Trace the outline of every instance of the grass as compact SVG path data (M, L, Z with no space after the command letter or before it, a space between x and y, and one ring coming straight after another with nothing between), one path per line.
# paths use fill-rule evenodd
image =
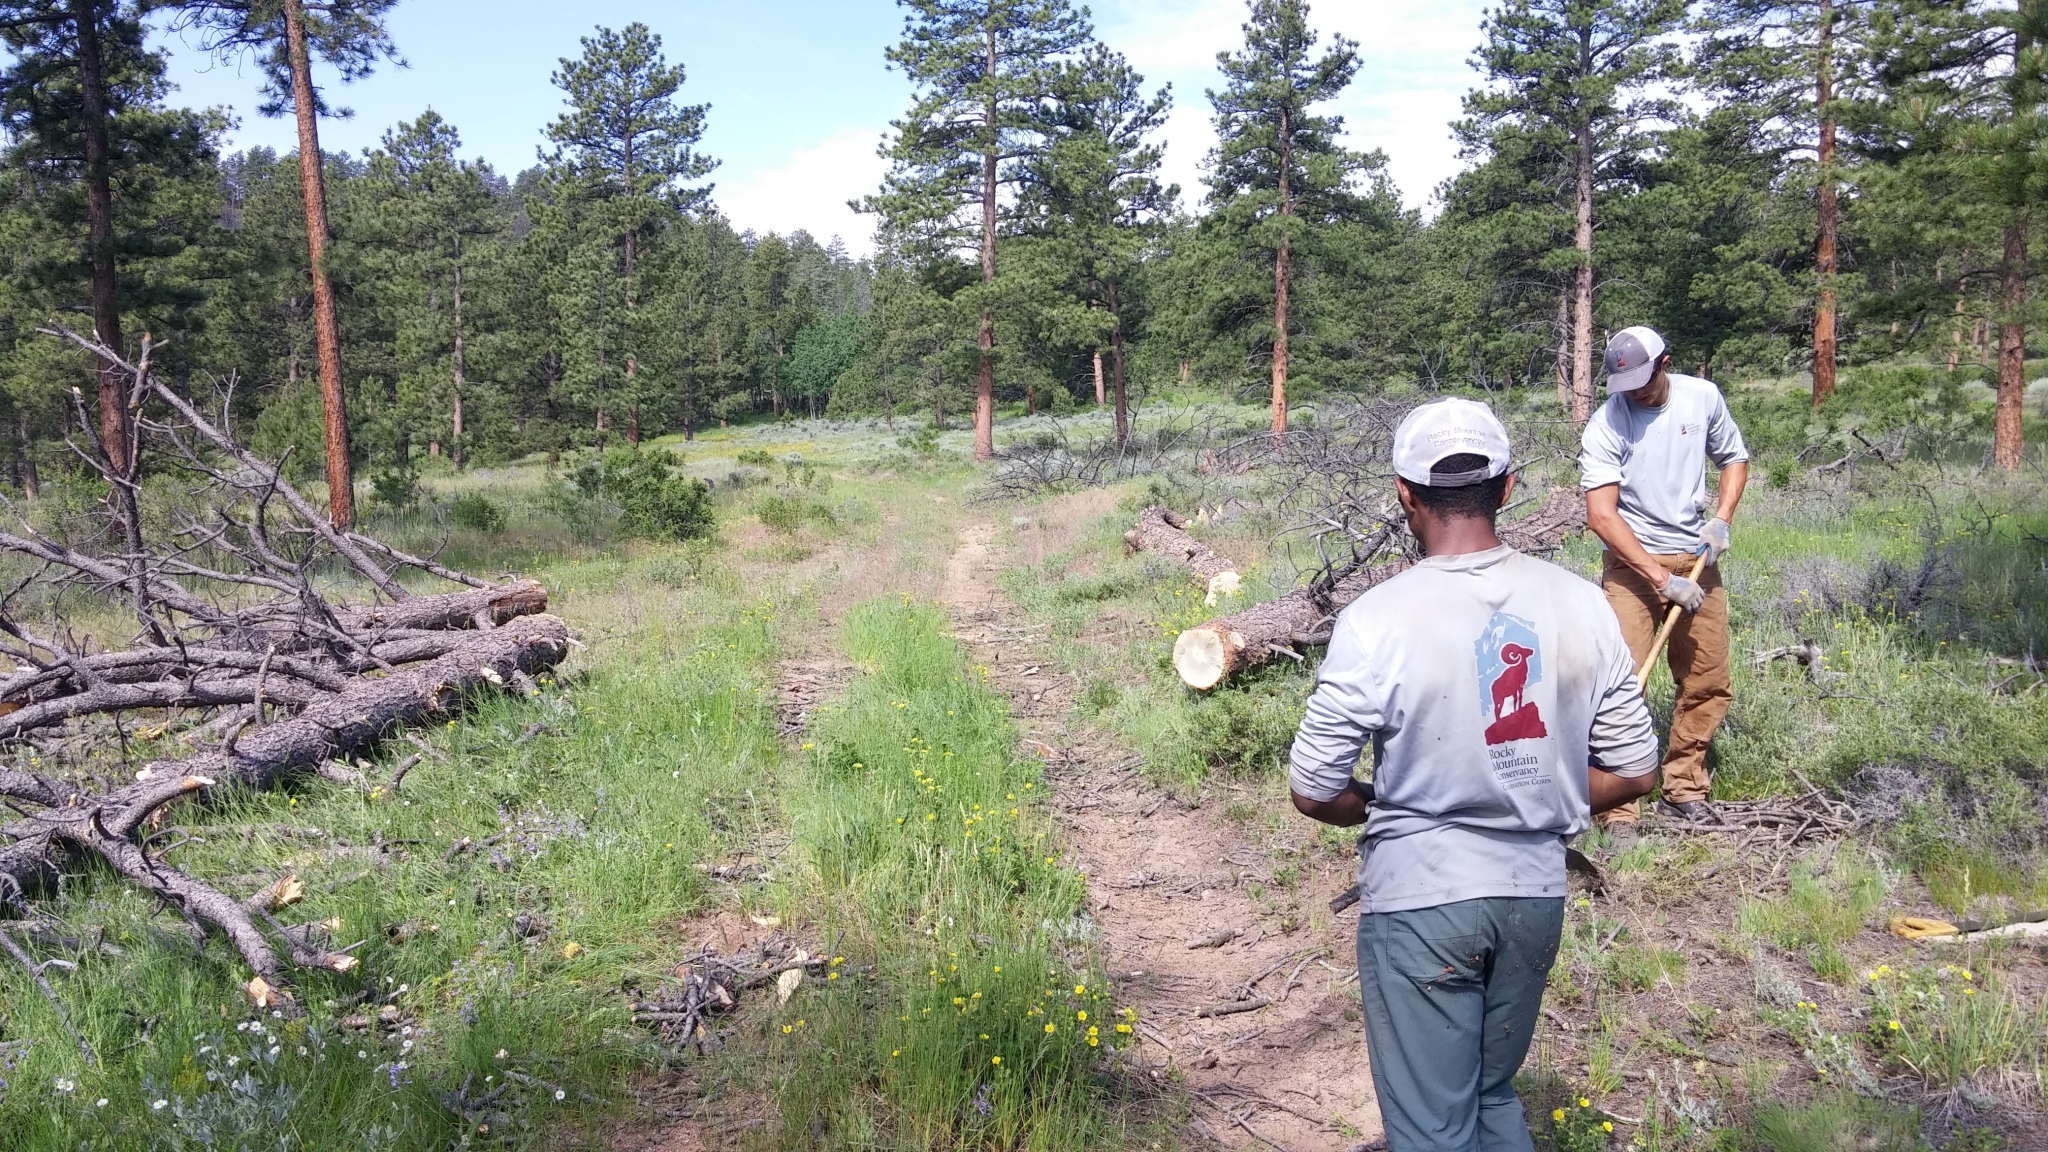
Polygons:
M69 935L120 951L36 949L80 965L49 974L104 1065L87 1064L16 966L0 963L0 1125L9 1148L232 1148L256 1132L283 1149L587 1146L632 1113L630 1087L676 1060L627 1021L626 992L666 980L684 927L719 909L769 916L843 960L781 1005L750 1008L717 1054L687 1068L708 1109L766 1121L743 1135L752 1148L1172 1147L1179 1133L1105 1071L1130 1019L1104 992L1095 930L1000 697L962 662L942 613L912 596L931 587L977 474L964 464L965 432L913 438L905 426L771 425L715 431L679 449L691 474L718 481L719 539L672 546L616 539L616 506L574 498L540 460L426 477L427 498L409 510L373 510L370 528L465 569L538 576L590 648L537 700L488 699L427 737L448 759L415 767L396 796L311 784L180 816L204 831L171 859L241 894L292 868L308 882L304 920L336 918L365 963L355 977L300 975L303 1020L254 1015L231 957L90 869L48 903ZM1639 907L1590 901L1572 908L1549 1003L1592 1021L1569 1073L1595 1102L1633 1092L1661 1057L1737 1045L1716 1132L1660 1111L1628 1135L1646 1148L1919 1149L1918 1115L1854 1097L1859 1070L2012 1101L2040 1099L2048 1028L2035 969L2005 953L1974 958L1969 979L1917 961L1869 982L1870 957L1904 945L1865 930L1891 908L1932 903L1969 916L2048 906L2047 695L2010 663L2044 637L2048 519L2024 486L1910 461L1840 491L1792 473L1789 487L1752 489L1727 571L1735 602L1736 705L1713 750L1717 797L1768 796L1827 784L1880 817L1870 842L1792 865L1785 893L1731 894L1755 876L1722 846L1647 836L1605 863ZM1000 546L1041 531L1052 544L1000 578L1078 686L1075 720L1106 729L1184 800L1215 791L1246 837L1300 828L1284 807L1284 755L1314 668L1282 661L1206 696L1182 689L1165 659L1177 631L1219 613L1176 568L1121 550L1135 508L1256 493L1192 474L1143 477L1063 523L1058 503L992 511ZM1663 906L1675 916L1709 866L1731 890L1716 923L1687 924L1694 939L1767 940L1843 987L1842 1004L1769 1007L1654 931ZM771 698L775 661L841 651L860 673L795 748L776 739ZM1257 511L1195 530L1247 570L1247 598L1276 595L1297 573ZM1897 574L1918 572L1930 548L1952 572L1915 611L1899 611ZM1821 675L1740 657L1807 637L1827 647ZM714 885L700 865L772 855L768 879ZM475 1097L511 1081L491 1109L464 1118L447 1101L468 1079ZM505 515L453 525L449 506L474 493ZM444 850L505 832L502 860ZM97 635L120 635L117 614L90 606L82 618ZM1348 854L1350 834L1324 830L1310 850ZM1299 897L1279 872L1263 894L1277 909ZM1587 573L1597 553L1581 540L1560 561ZM395 1026L351 1027L389 1002ZM1657 674L1652 706L1668 717L1670 681Z
M790 794L791 819L805 867L774 898L787 915L812 919L860 974L800 995L781 1011L761 1055L780 1120L771 1147L959 1147L1070 1148L1116 1142L1119 1117L1100 1106L1097 1069L1105 1053L1133 1039L1136 1013L1113 1002L1104 986L1080 876L1061 860L1037 767L1016 757L1006 702L965 665L939 611L902 599L858 607L842 625L847 652L863 673L814 729L806 770Z
M1804 861L1792 867L1787 895L1776 900L1753 896L1742 903L1736 922L1742 932L1767 940L1781 950L1805 953L1816 975L1845 984L1850 974L1840 946L1861 932L1889 894L1893 880L1883 869L1849 851L1837 852L1825 872Z
M491 696L430 737L443 757L414 767L399 792L375 794L311 783L296 791L241 795L197 817L206 823L171 859L237 893L288 870L305 880L310 898L294 918L337 921L340 942L363 941L355 974L296 973L302 1019L255 1012L239 986L246 975L224 947L201 947L123 884L88 869L50 906L70 935L112 943L120 953L79 952L79 971L59 981L67 1011L101 1061L86 1062L12 966L3 975L9 1031L46 1038L15 1059L0 1114L11 1148L172 1148L236 1146L262 1131L269 1147L321 1148L360 1133L366 1146L431 1147L477 1139L443 1098L470 1076L481 1085L521 1076L501 1099L491 1146L522 1146L603 1120L616 1098L615 1069L658 1060L647 1040L626 1028L620 980L659 971L664 923L705 907L705 881L693 862L760 835L759 819L738 802L779 755L759 688L774 639L764 607L702 591L671 597L672 612L642 621L631 642L529 701ZM496 854L443 855L457 839L502 836ZM395 1027L351 1027L349 1018L393 1008ZM521 741L522 726L539 722L559 734Z

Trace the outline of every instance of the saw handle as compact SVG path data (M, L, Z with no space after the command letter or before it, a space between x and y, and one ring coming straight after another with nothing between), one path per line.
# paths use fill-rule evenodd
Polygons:
M1654 645L1635 673L1639 688L1644 688L1650 670L1666 646L1680 616L1684 610L1683 606L1673 603L1656 637ZM1706 563L1706 549L1702 546L1688 575L1688 579L1696 583Z

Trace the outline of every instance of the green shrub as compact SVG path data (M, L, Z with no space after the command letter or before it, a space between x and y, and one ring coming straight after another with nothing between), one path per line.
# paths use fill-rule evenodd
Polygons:
M775 461L773 456L764 449L747 449L739 452L735 458L738 464L766 469L772 467Z
M756 501L756 513L764 525L773 531L786 536L794 536L808 520L828 524L836 522L836 517L828 506L797 493L771 492L763 495Z
M417 473L409 467L382 470L374 475L372 481L372 497L375 502L389 509L400 511L413 507L420 494Z
M1188 747L1191 753L1210 769L1240 776L1282 771L1299 721L1302 703L1297 685L1267 681L1251 683L1242 689L1222 689L1195 704L1189 723Z
M898 436L898 443L901 448L926 456L935 455L939 449L939 430L933 426L927 425Z
M682 541L709 536L715 524L706 484L681 473L681 460L671 451L615 448L578 468L571 479L585 495L602 495L618 502L621 527L627 534L649 539Z
M449 506L450 518L456 526L488 535L495 535L504 529L506 521L505 513L499 506L481 494L471 493L457 497Z

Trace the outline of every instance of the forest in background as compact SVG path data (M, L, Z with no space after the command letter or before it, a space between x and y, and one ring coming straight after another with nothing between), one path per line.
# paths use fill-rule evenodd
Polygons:
M157 370L193 391L232 381L234 407L258 452L313 477L339 442L359 478L399 500L428 459L464 465L694 431L727 420L862 415L974 422L986 456L993 408L1117 407L1184 387L1271 398L1278 430L1292 401L1392 384L1554 390L1559 408L1585 419L1606 332L1633 322L1658 326L1684 368L1720 378L1811 376L1816 406L1832 391L1838 367L1917 360L1996 388L1996 461L2016 468L2044 184L2038 169L2048 3L1963 0L1507 0L1472 31L1481 83L1452 127L1469 166L1434 191L1430 214L1404 207L1381 152L1348 148L1341 118L1319 111L1357 76L1355 44L1318 34L1297 0L1252 0L1241 46L1219 57L1225 85L1202 95L1151 89L1067 0L905 0L905 38L885 62L908 78L913 98L884 144L891 174L861 205L876 222L877 254L856 260L838 240L736 231L719 209L714 160L697 147L712 108L685 102L685 71L644 24L595 31L552 77L566 108L538 133L540 163L514 174L462 156L458 128L428 109L361 155L323 155L317 201L294 153L223 152L228 113L179 107L165 77L161 38L179 31L225 59L253 56L264 66L268 114L300 113L294 59L326 60L352 80L397 59L381 0L306 6L261 0L37 0L0 5L10 62L0 82L0 388L8 478L24 494L82 466L65 441L98 371L90 355L39 330L59 321L136 355L146 333ZM1206 99L1220 137L1199 189L1161 186L1158 130L1174 100ZM320 321L306 206L322 207L346 440L323 437Z

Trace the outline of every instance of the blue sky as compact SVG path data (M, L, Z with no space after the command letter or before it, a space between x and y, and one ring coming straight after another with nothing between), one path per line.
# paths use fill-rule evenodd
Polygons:
M723 162L715 177L718 204L740 227L842 236L856 252L866 252L869 223L844 207L844 200L874 189L883 169L875 144L909 99L905 78L884 68L883 51L899 37L903 17L885 0L758 0L745 4L684 0L637 4L603 0L406 0L393 11L392 32L410 68L382 68L368 80L328 90L330 102L355 109L353 120L322 122L323 147L356 151L375 146L388 127L431 106L460 130L467 154L485 157L508 174L533 164L542 129L562 108L549 74L595 26L644 22L663 37L668 57L689 69L683 99L712 104L703 149ZM1345 115L1352 146L1383 148L1408 203L1425 207L1432 187L1459 167L1446 125L1477 78L1466 63L1478 39L1480 0L1324 0L1311 8L1315 27L1358 40L1363 64L1358 81L1331 110ZM1204 90L1220 83L1214 55L1239 43L1243 0L1106 0L1091 6L1100 37L1131 58L1152 85L1172 82L1176 107L1167 132L1167 175L1198 197L1200 157L1214 142ZM240 119L230 145L294 148L292 123L255 114L259 80L253 67L214 61L169 34L179 103L230 106Z

